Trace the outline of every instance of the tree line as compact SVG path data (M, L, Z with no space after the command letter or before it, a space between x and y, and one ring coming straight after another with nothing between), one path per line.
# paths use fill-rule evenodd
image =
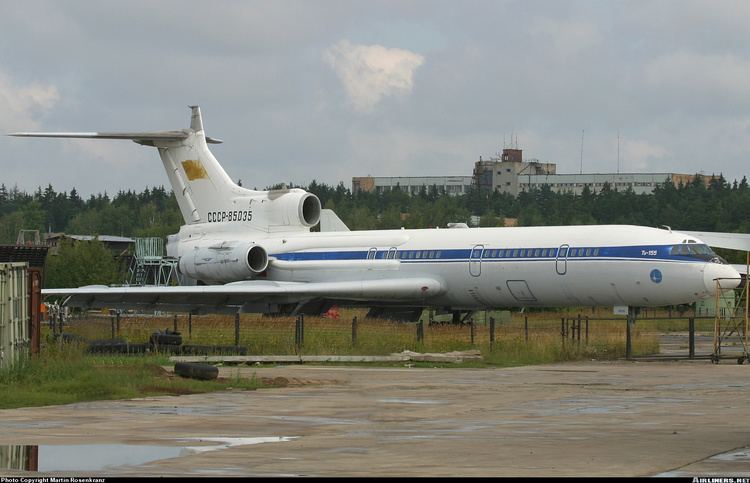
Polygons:
M437 187L427 187L414 196L398 189L380 193L353 193L342 182L335 186L313 181L307 186L299 186L319 196L324 208L331 208L353 230L443 227L452 222L471 223L472 217L479 220L479 226L504 226L507 219L514 219L518 226L597 224L631 224L647 226L669 226L674 229L750 233L750 187L746 178L730 183L718 176L707 185L698 178L688 184L675 186L668 181L649 194L635 194L631 189L619 191L606 184L596 193L586 186L580 194L554 192L547 186L514 196L503 193L484 193L474 190L465 195L451 196L440 193ZM76 190L58 192L50 185L29 193L0 184L0 244L14 244L19 230L24 229L86 235L114 235L136 237L156 236L161 237L177 232L183 221L173 193L162 186L146 188L142 191L121 191L112 196L105 192L83 199ZM722 252L731 262L744 263L744 256L738 253Z
M697 178L689 184L676 186L669 182L657 187L652 194L635 194L631 189L619 191L606 184L595 193L586 186L581 194L555 193L547 186L514 196L503 193L482 193L475 190L465 195L451 196L440 193L436 187L427 187L414 196L398 189L380 193L354 193L342 183L334 186L313 181L307 186L300 186L319 197L324 208L331 208L352 230L443 227L452 222L470 223L472 216L479 217L479 226L504 226L507 218L516 219L518 226L596 224L631 224L647 226L667 225L675 229L750 233L750 187L746 178L730 183L719 176L707 186ZM14 243L20 229L93 235L101 234L138 237L145 236L164 236L177 232L183 221L173 193L162 186L146 188L141 192L121 191L111 197L106 192L82 199L76 190L58 192L50 185L29 193L0 184L0 243Z

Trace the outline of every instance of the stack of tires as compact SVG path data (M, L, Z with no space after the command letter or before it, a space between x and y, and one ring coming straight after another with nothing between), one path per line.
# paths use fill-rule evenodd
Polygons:
M157 330L156 332L152 333L149 339L149 343L153 348L154 351L167 352L179 352L182 342L182 338L180 332L172 331L166 328L164 332Z

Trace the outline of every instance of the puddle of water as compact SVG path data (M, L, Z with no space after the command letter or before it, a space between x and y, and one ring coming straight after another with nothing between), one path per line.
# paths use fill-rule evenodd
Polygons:
M271 416L270 419L294 422L307 423L331 425L343 425L362 424L367 422L362 420L357 420L333 418L316 417L294 416Z
M737 451L733 451L712 456L709 460L730 461L750 461L750 448L745 448Z
M380 399L376 402L387 403L392 403L413 404L444 404L444 401L430 400L410 399L404 398L388 398L384 399Z
M245 438L216 438L211 437L207 438L192 438L180 439L177 441L186 442L211 442L220 444L201 446L189 446L184 448L193 453L202 453L212 451L220 450L233 447L266 443L291 441L297 439L297 437L267 437Z
M205 416L226 414L235 412L236 408L232 406L226 406L222 407L218 406L192 407L164 406L141 406L123 409L126 412L137 414L145 414L150 415L154 414L159 415L205 415Z
M98 471L121 466L136 466L160 460L213 451L239 446L276 442L292 441L298 437L219 438L207 437L209 438L187 438L176 440L183 443L219 443L215 444L186 446L107 444L65 445L0 445L0 470L8 469L38 472L63 471Z

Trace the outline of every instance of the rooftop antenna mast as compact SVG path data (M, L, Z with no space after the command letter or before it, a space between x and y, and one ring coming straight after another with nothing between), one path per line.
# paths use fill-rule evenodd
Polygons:
M618 128L617 135L617 172L619 175L620 171L620 133Z
M582 132L581 142L580 159L580 174L582 174L583 162L583 149L584 139L585 129L583 129Z

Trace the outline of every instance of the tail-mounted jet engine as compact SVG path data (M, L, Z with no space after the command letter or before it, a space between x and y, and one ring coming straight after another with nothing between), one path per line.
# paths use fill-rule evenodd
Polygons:
M266 249L258 244L244 242L223 242L211 245L193 247L192 253L188 252L181 254L179 265L180 272L192 278L208 283L226 283L254 278L266 270L269 262Z

